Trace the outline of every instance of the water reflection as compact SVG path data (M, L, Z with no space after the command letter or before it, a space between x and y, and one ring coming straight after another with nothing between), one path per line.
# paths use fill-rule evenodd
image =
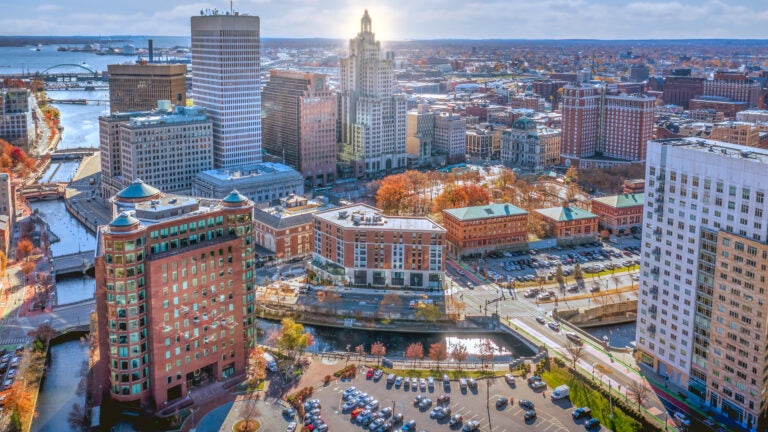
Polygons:
M64 255L75 253L82 251L93 250L95 245L95 236L88 231L75 219L68 213L63 202L58 200L54 201L41 201L29 203L33 211L38 210L40 215L49 225L54 234L60 238L60 241L52 244L51 249L54 257Z
M60 111L60 122L64 127L61 140L57 147L59 150L77 148L99 148L99 137L98 116L109 114L108 99L108 92L104 90L90 91L82 91L72 90L70 91L47 91L47 95L53 99L83 99L105 101L99 105L90 101L88 105L66 104L55 105Z
M95 284L95 278L85 275L84 276L71 278L57 279L56 286L57 305L62 305L77 302L94 298Z
M600 340L604 340L604 337L608 337L609 345L617 348L630 347L631 342L635 341L636 335L636 323L626 323L628 324L623 324L594 328L587 328L583 330Z
M38 397L37 408L38 416L33 422L31 429L34 432L76 432L68 426L67 418L72 406L75 402L83 406L85 398L84 394L78 395L78 385L82 377L80 372L87 355L87 345L82 344L78 341L71 341L52 346L51 351L51 360L47 370L46 378Z
M71 181L75 174L80 163L80 161L68 161L66 162L52 162L51 164L40 179L40 183L62 182L67 183Z
M496 361L507 361L515 357L524 357L531 356L535 353L526 345L511 335L504 333L490 333L486 334L476 333L444 333L422 334L401 333L325 327L308 326L304 328L314 336L314 343L307 351L319 353L337 351L346 351L348 345L351 350L361 344L365 345L366 352L370 352L371 344L380 341L386 346L388 358L397 359L405 358L405 350L409 344L416 342L422 343L426 357L430 345L437 342L445 342L449 348L458 342L464 343L470 353L469 360L476 360L477 345L486 339L490 340L494 346L494 353ZM259 330L258 343L274 345L274 336L280 327L280 323L264 320L257 320Z

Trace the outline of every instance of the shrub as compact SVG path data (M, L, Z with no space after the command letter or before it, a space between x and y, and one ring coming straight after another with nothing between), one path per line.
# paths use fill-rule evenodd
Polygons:
M345 367L335 372L334 373L333 375L338 378L343 379L351 379L355 377L356 371L357 370L356 366L352 364Z
M330 382L332 378L330 375L326 375L323 380L324 385L329 385Z

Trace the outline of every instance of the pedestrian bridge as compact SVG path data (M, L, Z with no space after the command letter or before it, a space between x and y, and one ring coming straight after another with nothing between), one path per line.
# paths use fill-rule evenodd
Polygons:
M56 277L67 274L82 273L94 266L94 250L87 251L64 255L53 258L53 271Z
M65 193L66 183L40 183L38 184L23 187L20 192L27 200L41 200L62 198Z

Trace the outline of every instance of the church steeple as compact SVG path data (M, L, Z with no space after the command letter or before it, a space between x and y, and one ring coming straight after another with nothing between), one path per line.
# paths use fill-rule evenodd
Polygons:
M363 16L361 20L361 32L364 33L371 33L372 31L372 24L371 19L368 13L367 9L366 9Z

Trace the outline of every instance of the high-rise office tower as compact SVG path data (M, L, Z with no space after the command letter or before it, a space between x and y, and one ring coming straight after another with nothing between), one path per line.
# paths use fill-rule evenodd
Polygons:
M375 40L371 20L366 9L362 19L360 33L349 42L349 57L341 59L340 131L342 151L339 158L346 175L357 177L405 169L407 156L406 149L406 101L404 96L395 94L395 82L393 68L394 55L388 52L386 58L381 57L380 42Z
M646 141L652 138L655 99L641 94L609 94L606 88L598 89L593 86L564 86L562 106L562 162L566 164L575 164L582 167L609 166L613 164L645 160Z
M184 106L186 102L186 65L182 64L118 64L108 65L109 81L110 113L122 112L143 111L154 109L157 105L158 100L167 100L176 105Z
M768 375L766 316L768 312L765 289L766 263L768 259L768 211L766 207L768 150L694 138L650 140L646 162L646 192L636 341L638 361L687 391L689 403L701 403L753 430L766 430L757 426L757 420L765 405L765 385Z
M292 71L272 70L263 94L263 142L265 150L274 155L283 158L284 163L299 171L312 186L321 186L335 179L337 156L336 129L337 105L337 96L328 87L325 75Z
M253 338L254 302L254 252L251 235L253 203L235 191L221 200L206 200L166 194L140 181L136 181L112 198L114 220L98 229L95 265L99 352L109 372L100 384L106 396L123 406L153 410L188 396L191 388L211 382L219 381L244 372L248 347Z
M407 151L409 155L414 161L416 165L423 163L429 163L433 151L435 130L435 121L436 113L430 111L429 106L419 104L417 109L407 112L407 120L406 124L407 138Z
M191 17L192 88L195 105L204 107L213 124L214 164L216 168L227 168L261 162L261 100L260 77L260 30L259 17L210 11L202 11L201 15Z
M440 113L435 117L434 148L438 154L446 155L449 163L453 163L464 162L466 157L466 119L456 114Z

